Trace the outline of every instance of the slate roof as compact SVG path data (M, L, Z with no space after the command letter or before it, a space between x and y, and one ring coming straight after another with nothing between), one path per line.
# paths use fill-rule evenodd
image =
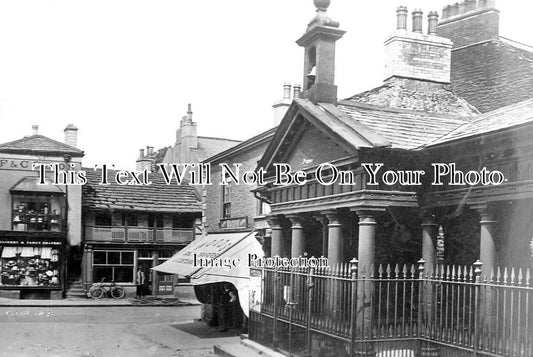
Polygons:
M197 162L201 162L207 159L240 143L242 141L229 139L209 137L198 136L198 149L190 149L195 158L196 158ZM174 145L167 149L163 162L170 163L180 163L184 161L179 157L179 146Z
M531 98L533 91L533 48L502 37L491 40L459 48L452 50L451 69L451 81L454 92L465 99L483 113Z
M197 157L199 162L201 162L208 158L209 158L238 144L242 142L238 140L227 139L221 138L208 137L198 136L198 146Z
M190 212L201 213L201 204L196 195L193 186L186 184L178 185L174 182L169 185L166 184L160 174L151 174L149 177L153 184L144 186L136 185L119 185L112 180L115 171L109 170L109 185L99 185L101 173L89 168L85 168L88 182L83 186L82 195L82 207L85 209L100 210L98 209L131 210L149 212L166 212L170 213L181 212Z
M378 106L417 111L424 111L429 113L450 114L465 117L469 117L480 113L465 100L455 94L449 84L445 84L427 81L396 77L392 77L384 82L382 86L357 94L344 100L345 104L349 102L370 104Z
M525 101L515 104L481 115L470 122L466 123L451 131L446 135L427 146L432 146L464 138L477 136L483 134L516 127L524 124L533 123L533 98Z
M346 113L352 120L352 125L356 131L355 124L357 123L362 124L376 133L387 139L391 148L402 149L414 149L429 144L468 122L466 119L448 115L441 115L434 113L393 108L380 107L376 105L360 104L353 101L341 101L338 105L339 109Z
M49 155L55 155L68 154L72 156L82 157L84 155L83 151L77 148L49 138L42 135L34 135L6 143L0 145L0 152L7 153L29 153Z

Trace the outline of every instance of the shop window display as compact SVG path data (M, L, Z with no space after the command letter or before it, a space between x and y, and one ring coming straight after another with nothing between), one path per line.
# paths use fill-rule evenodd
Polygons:
M93 262L93 281L98 282L104 281L122 283L134 283L134 252L130 251L94 251Z
M1 280L0 284L6 286L58 286L60 282L59 279L59 271L60 267L59 260L59 250L49 247L26 247L6 246L2 248L1 259Z
M63 202L63 197L59 196L35 195L13 195L13 212L12 214L13 230L18 231L61 231L62 212Z

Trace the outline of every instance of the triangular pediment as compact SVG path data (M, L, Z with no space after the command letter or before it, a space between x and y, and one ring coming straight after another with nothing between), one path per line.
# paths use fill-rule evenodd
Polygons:
M289 163L294 170L312 167L324 162L330 162L356 156L360 148L366 148L386 146L386 140L379 138L376 134L360 125L361 130L355 130L353 125L347 125L346 119L340 111L332 104L313 103L305 99L295 99L278 127L258 166L263 168L272 173L273 163Z

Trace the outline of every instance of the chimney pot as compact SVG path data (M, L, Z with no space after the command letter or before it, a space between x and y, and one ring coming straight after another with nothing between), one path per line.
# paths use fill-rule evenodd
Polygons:
M422 10L418 9L415 9L412 13L413 24L412 25L413 30L411 30L415 33L422 33L422 24L423 14Z
M449 4L448 6L444 7L442 11L442 18L443 20L449 17L450 15L450 10L451 6Z
M408 29L407 28L407 16L408 12L407 7L403 6L399 6L396 11L397 13L397 30L403 29L404 30Z
M192 111L192 106L190 102L188 105L187 118L190 120L192 120L192 116L193 112Z
M290 100L291 90L291 84L289 84L285 83L283 86L283 99L287 99Z
M428 35L437 35L438 17L438 13L435 11L431 11L428 15Z
M456 3L450 6L450 10L449 15L450 17L455 16L458 14L459 8L459 3Z
M462 2L458 4L458 15L461 15L465 13L466 11L466 1L462 1Z
M294 84L293 91L293 98L295 99L300 97L301 89L301 85L297 84L295 86Z
M38 127L39 129L38 125L32 125L32 135L38 135Z
M144 149L140 148L142 149L139 149L139 158L143 158L144 156Z
M476 10L477 5L477 1L475 0L466 0L465 3L466 3L466 7L465 11L468 12Z

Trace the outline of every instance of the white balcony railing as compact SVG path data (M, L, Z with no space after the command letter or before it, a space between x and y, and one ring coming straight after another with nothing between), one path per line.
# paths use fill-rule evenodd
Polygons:
M151 243L155 242L160 243L188 243L192 241L194 237L193 229L158 229L147 227L133 227L115 226L111 227L101 226L95 227L89 226L85 228L85 241L100 242L120 242L124 243L128 242L135 243Z

